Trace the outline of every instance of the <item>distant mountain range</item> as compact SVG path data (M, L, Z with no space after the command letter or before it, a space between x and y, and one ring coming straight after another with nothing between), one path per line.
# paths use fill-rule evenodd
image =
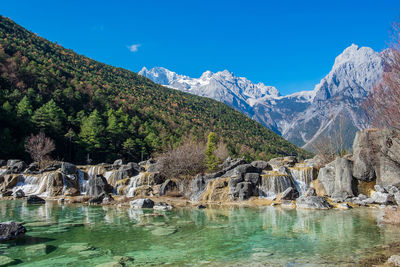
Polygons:
M298 92L290 95L282 96L276 88L262 83L254 83L243 77L238 77L226 70L214 73L207 71L202 74L200 78L193 78L178 74L162 67L155 67L149 70L145 67L138 73L158 83L182 91L197 95L211 98L222 102L238 110L279 134L291 142L307 149L312 149L312 144L322 137L327 136L339 131L343 133L345 147L351 147L355 132L367 126L361 104L383 72L383 66L381 54L368 47L359 47L353 44L347 48L336 58L331 71L315 86L314 90Z

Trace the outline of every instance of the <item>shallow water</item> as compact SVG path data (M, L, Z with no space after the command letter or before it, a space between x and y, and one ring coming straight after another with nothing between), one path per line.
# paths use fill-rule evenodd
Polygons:
M180 266L249 266L261 265L282 266L310 266L351 264L371 252L370 248L400 240L400 230L376 225L376 219L383 210L363 208L343 211L339 210L319 211L295 210L283 210L275 207L247 208L236 207L200 210L189 208L181 208L166 212L153 213L153 210L144 211L127 208L67 205L60 205L50 202L43 205L27 205L21 201L0 201L0 221L14 220L24 222L28 232L22 239L0 245L0 254L15 259L20 266L89 266L116 261L115 256L128 256L134 259L125 263L137 266L157 266L161 265ZM46 247L35 246L44 243Z

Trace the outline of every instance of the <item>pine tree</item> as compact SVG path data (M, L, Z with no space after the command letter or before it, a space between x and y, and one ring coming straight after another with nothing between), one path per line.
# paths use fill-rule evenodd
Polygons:
M17 116L19 117L23 117L27 118L31 117L32 113L33 113L32 109L32 105L31 105L29 100L27 96L24 96L18 104L17 107Z
M206 150L205 155L206 153L206 165L209 170L215 170L216 166L220 163L220 160L216 157L214 153L217 148L217 144L218 140L217 136L214 132L210 132L208 136L208 138Z
M64 112L61 108L57 106L53 99L45 104L35 111L32 117L32 121L36 124L37 127L43 129L56 133L62 132L63 125L63 121L64 121L66 116Z
M105 142L104 133L105 129L102 118L96 109L88 117L83 119L79 136L82 142L87 146L87 150L90 151L93 149L99 149L104 147Z

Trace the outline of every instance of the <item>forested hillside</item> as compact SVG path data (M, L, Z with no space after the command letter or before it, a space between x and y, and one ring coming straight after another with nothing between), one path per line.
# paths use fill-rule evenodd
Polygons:
M163 87L133 72L101 63L90 59L33 34L7 18L0 16L0 158L29 158L24 151L24 140L31 134L42 130L56 142L56 149L52 156L57 159L83 163L89 153L94 162L105 162L120 158L136 161L179 144L182 139L188 137L203 140L210 131L214 131L227 145L232 156L245 156L249 158L269 158L282 155L308 156L306 152L298 148L249 118L223 104L213 100L184 93Z

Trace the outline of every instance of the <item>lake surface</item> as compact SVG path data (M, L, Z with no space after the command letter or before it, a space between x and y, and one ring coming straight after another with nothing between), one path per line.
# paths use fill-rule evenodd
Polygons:
M142 211L128 208L70 205L61 205L49 202L44 205L28 205L21 201L0 201L0 221L14 220L24 222L28 232L21 240L0 244L0 254L18 260L19 266L92 266L115 261L117 256L128 256L134 259L126 262L137 266L255 266L259 265L284 266L300 266L341 265L350 264L369 254L372 247L386 244L400 240L400 230L387 227L377 226L375 218L383 211L379 209L363 208L348 210L311 211L305 210L285 210L273 207L249 208L234 207L198 209L188 208L180 208L167 212Z

